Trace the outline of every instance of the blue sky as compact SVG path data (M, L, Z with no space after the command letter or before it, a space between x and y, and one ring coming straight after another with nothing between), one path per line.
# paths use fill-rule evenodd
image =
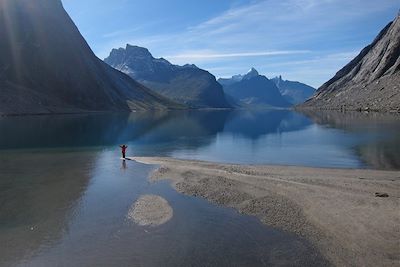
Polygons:
M144 1L134 0L115 0L111 1L97 0L62 0L65 8L98 57L105 58L113 48L125 47L126 43L147 47L155 57L163 57L175 64L192 63L211 72L218 77L226 77L245 72L252 67L270 78L280 74L286 79L301 81L317 87L330 78L365 46L369 44L382 28L397 15L400 7L400 0L271 0L151 0Z

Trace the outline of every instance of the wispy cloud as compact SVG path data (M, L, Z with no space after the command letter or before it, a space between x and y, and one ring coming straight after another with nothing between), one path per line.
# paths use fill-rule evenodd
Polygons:
M262 69L266 72L272 73L274 68L278 71L300 76L291 78L299 80L307 80L314 85L330 78L335 69L340 67L357 54L360 49L371 41L382 25L371 27L370 18L381 12L392 10L394 15L400 6L398 0L284 0L280 1L266 0L255 0L246 5L233 7L205 21L167 33L161 31L139 32L134 28L107 33L103 36L107 41L97 48L97 54L104 58L112 48L123 46L127 43L148 47L156 57L164 57L176 64L195 63L201 67L215 71L214 75L221 76L233 75L237 71L247 69L252 66ZM311 71L315 69L315 76L310 75Z
M312 53L308 50L283 50L281 51L267 51L249 52L229 53L199 52L178 54L174 55L167 56L165 57L172 60L177 59L193 60L200 59L210 59L229 58L252 57L258 57L286 55L301 54Z
M260 66L263 67L270 67L268 68L275 67L297 66L301 65L305 66L309 66L312 64L326 64L332 62L348 62L352 59L357 55L358 55L359 51L352 51L348 52L344 52L329 54L315 56L315 55L308 58L304 60L299 60L291 61L291 60L280 62L273 63L266 65Z

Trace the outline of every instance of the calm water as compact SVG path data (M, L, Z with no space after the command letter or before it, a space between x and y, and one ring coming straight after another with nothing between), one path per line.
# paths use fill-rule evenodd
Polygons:
M146 176L155 167L128 161L124 167L119 159L117 144L126 143L130 146L128 155L160 155L240 163L296 165L351 168L362 167L385 169L400 169L400 121L398 117L383 115L324 113L302 115L288 111L239 112L226 111L198 112L144 113L125 114L21 117L0 118L0 266L232 266L232 261L238 266L290 265L295 266L320 266L326 263L307 241L262 225L253 217L240 215L233 210L215 206L201 199L184 196L174 191L167 182L149 183ZM167 199L174 211L174 216L168 223L156 228L140 227L125 218L131 204L143 194L157 194Z
M291 165L322 167L393 169L400 169L400 116L394 115L351 113L317 113L304 115L290 111L280 110L278 111L212 111L120 114L19 117L0 118L0 152L5 153L21 153L31 151L51 151L90 150L114 152L117 157L118 153L117 144L125 143L129 145L128 156L168 156L224 162L241 163Z

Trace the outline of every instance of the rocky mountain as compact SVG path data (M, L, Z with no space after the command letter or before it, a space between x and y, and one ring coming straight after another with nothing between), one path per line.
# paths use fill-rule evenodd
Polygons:
M303 103L307 100L313 96L316 91L316 89L310 86L300 82L294 81L284 80L283 81L282 76L281 76L271 79L275 84L278 88L283 97L290 103L295 105Z
M307 107L325 109L366 110L389 111L396 111L400 112L400 14L396 19L385 27L379 34L371 44L366 47L348 64L344 67L331 79L319 88L315 96L310 100L305 103L302 107Z
M226 108L230 107L226 99L222 88L213 75L206 71L198 68L194 65L186 65L182 66L174 65L162 58L154 58L150 52L145 48L134 46L128 44L125 48L113 49L108 57L104 61L108 64L116 69L121 71L164 96L194 108Z
M264 107L289 107L291 104L282 96L274 82L273 82L266 77L258 73L256 69L252 68L246 75L236 75L231 78L221 78L217 81L223 86L225 94L239 105L243 107L251 107L255 108Z
M153 109L160 109L180 106L153 92L124 74L110 67L96 57L64 9L60 0L0 0L0 114L66 113L75 112L120 110Z

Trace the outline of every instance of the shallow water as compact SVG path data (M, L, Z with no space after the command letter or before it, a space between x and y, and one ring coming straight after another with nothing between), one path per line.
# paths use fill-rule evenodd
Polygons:
M150 183L146 177L153 167L128 160L125 165L111 152L103 151L70 151L66 152L51 152L13 153L1 158L1 178L0 242L3 247L0 251L0 265L5 266L233 266L262 266L269 265L316 266L325 262L318 253L305 241L289 234L280 232L262 225L257 219L239 214L233 210L215 206L204 200L179 194L166 182ZM165 198L173 208L174 215L170 221L158 227L144 227L136 225L126 217L132 203L144 194L154 194ZM24 167L16 168L16 164Z
M124 166L119 158L118 144L125 143L129 145L128 155L161 155L239 163L296 165L349 168L362 167L385 169L400 169L399 134L400 122L397 116L362 114L320 113L303 115L289 111L236 112L228 111L205 111L199 112L145 113L90 115L37 116L0 118L0 245L0 266L225 266L244 266L287 265L300 266L325 265L325 261L306 241L264 226L254 217L241 215L233 210L215 206L204 200L178 194L167 182L150 183L146 177L153 167L129 161ZM173 208L174 216L165 224L156 228L138 226L126 218L132 204L143 194L154 194L165 198Z

